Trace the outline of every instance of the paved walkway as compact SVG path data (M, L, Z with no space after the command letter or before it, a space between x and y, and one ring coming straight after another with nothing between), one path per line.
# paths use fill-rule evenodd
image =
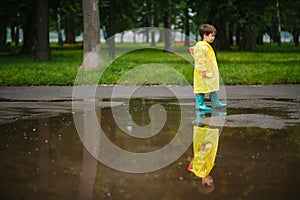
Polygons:
M80 101L83 99L96 99L96 106L103 107L123 104L116 99L120 98L129 98L131 93L135 98L161 98L176 97L182 99L187 99L192 108L194 105L194 95L191 86L144 86L140 87L128 86L98 86L97 88L90 86L77 86L73 94L73 86L35 86L33 87L0 87L0 125L10 123L18 120L36 118L40 118L58 115L64 113L74 112L71 99L75 99L78 106L74 109L85 109L89 101ZM225 126L232 127L253 127L281 129L288 126L300 124L299 113L300 85L263 85L261 86L227 86L221 89L222 97L226 92L226 99L230 112L226 117L226 121ZM108 101L101 101L102 98L112 99L112 102Z
M235 86L225 86L226 96L228 100L233 99L291 99L299 101L300 97L300 87L299 83L294 85L267 85ZM71 86L42 86L20 87L2 87L0 89L0 99L14 101L40 101L67 100L72 100L72 93L74 88ZM157 98L174 97L174 94L168 89L170 89L177 94L179 98L194 98L194 96L192 88L187 86L144 86L140 87L134 86L118 86L118 92L114 93L113 97L118 98L126 97L131 92L135 90L134 97ZM97 86L96 98L111 98L115 86ZM81 91L86 93L88 95L93 93L94 87L88 86L77 86L76 88Z

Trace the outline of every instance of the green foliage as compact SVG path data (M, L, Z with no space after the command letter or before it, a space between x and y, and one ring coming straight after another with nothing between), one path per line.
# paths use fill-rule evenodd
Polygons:
M144 49L132 51L121 56L116 59L109 65L101 68L95 71L87 71L79 70L82 60L82 50L79 46L71 47L57 47L51 46L52 54L52 60L48 62L41 62L34 60L34 56L29 56L0 54L0 85L16 86L17 85L73 85L77 76L77 84L92 84L99 79L99 84L123 84L127 85L172 84L192 84L193 80L193 66L186 60L179 55L166 53L159 49ZM263 46L259 46L257 52L243 52L233 49L233 51L227 52L217 52L217 56L221 77L225 85L244 84L293 84L300 83L300 58L299 53L300 49L288 43L284 43L280 48L275 44L267 44ZM130 49L130 44L117 44L124 49ZM175 49L184 49L183 44L178 44ZM187 59L189 56L188 51L185 51ZM78 73L84 75L78 78Z

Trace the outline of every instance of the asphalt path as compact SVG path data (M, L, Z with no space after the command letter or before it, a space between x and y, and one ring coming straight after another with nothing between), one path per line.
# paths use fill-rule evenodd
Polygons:
M101 107L119 105L123 102L119 99L137 98L159 99L170 98L186 99L190 104L194 104L194 96L192 86L124 86L103 85L99 86L50 86L8 87L0 86L0 125L14 122L19 120L30 119L54 116L59 114L76 112L76 109L82 109L86 107L85 102L92 101L96 101L95 105ZM226 117L224 127L253 127L277 129L282 129L291 126L299 126L300 122L299 117L300 84L293 85L247 85L229 86L221 87L220 94L223 102L227 102L229 114ZM72 106L73 102L77 102L77 107ZM104 100L109 99L110 101Z
M86 92L88 96L94 92L96 98L111 98L116 86L110 85L101 85L96 88L96 94L94 91L96 86L50 86L8 87L4 86L0 87L0 98L3 102L5 100L16 101L44 101L67 100L71 100L74 88L83 92ZM299 83L294 85L248 85L226 86L224 88L227 100L236 99L293 99L299 101L300 95L300 87ZM118 93L114 93L114 98L122 98L126 97L134 90L134 97L145 98L161 98L174 97L174 91L173 93L168 90L176 91L175 92L178 98L195 98L191 86L118 86ZM84 97L83 93L82 97Z

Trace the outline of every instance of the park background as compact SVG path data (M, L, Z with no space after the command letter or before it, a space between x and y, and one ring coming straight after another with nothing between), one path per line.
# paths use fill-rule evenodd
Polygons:
M299 101L300 64L299 35L299 0L289 0L224 0L193 1L173 0L149 0L145 1L123 0L98 1L94 0L0 0L0 7L0 112L0 153L0 199L189 199L244 199L266 200L299 199L300 174ZM193 151L192 145L177 161L162 169L148 173L134 174L114 170L95 159L84 145L74 122L74 116L78 116L83 122L83 137L93 136L94 126L90 122L96 117L107 136L116 146L132 152L148 152L164 147L179 131L181 121L187 119L189 130L181 132L187 136L193 135L193 122L226 117L225 124L221 126L216 164L212 171L216 188L212 193L204 195L199 186L199 179L187 170ZM188 50L199 38L196 31L201 23L211 23L217 27L218 33L214 46L222 79L226 89L227 109L198 116L191 87L193 74L192 58ZM120 119L131 131L134 123L147 127L151 121L150 108L157 104L161 105L168 115L164 128L155 137L141 139L131 137L115 123ZM92 80L97 80L95 97L85 96L74 99L74 89L81 87L83 96L96 87L83 85L73 87L74 84L96 84ZM121 41L121 34L134 34L144 41ZM93 54L98 62L87 65L83 60ZM182 117L182 108L190 113L192 117ZM124 88L121 92L113 93L117 87ZM127 104L129 112L121 112ZM120 109L116 116L112 108ZM163 121L160 116L152 122ZM181 74L189 82L182 82ZM77 79L78 74L83 75L81 80ZM99 140L94 139L95 147ZM134 94L129 99L127 94ZM134 85L127 86L113 84Z
M180 0L168 0L164 1L150 0L145 1L119 0L98 1L94 0L79 1L73 0L56 0L52 1L44 0L35 1L13 0L5 0L0 2L0 17L2 22L0 32L0 84L8 86L23 85L73 85L79 68L105 72L99 81L100 84L132 84L136 85L161 84L186 84L175 78L156 77L157 73L148 72L146 77L139 78L136 76L131 82L121 83L120 79L125 73L142 64L149 64L158 63L172 68L181 74L192 84L193 65L176 54L183 51L189 57L188 47L201 39L198 34L199 25L206 23L214 24L218 31L217 38L213 45L217 55L221 75L225 85L248 84L294 84L300 82L299 30L300 22L299 10L300 2L296 0L281 1L277 0L264 1L230 0L223 1L219 0L202 1ZM97 50L97 63L87 66L83 61L86 56L95 51L100 44L102 51ZM105 62L104 52L107 52L109 59L115 62ZM127 53L118 57L116 52L121 49ZM131 51L133 45L140 50Z

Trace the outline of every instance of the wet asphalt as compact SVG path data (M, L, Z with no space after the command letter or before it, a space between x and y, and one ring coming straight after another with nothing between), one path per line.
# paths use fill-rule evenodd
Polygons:
M85 112L93 102L98 109L97 116L106 134L114 144L130 152L150 152L169 143L177 130L180 117L178 103L188 109L192 116L196 113L193 89L188 86L108 86L88 86L67 87L63 86L0 87L0 118L1 150L0 199L164 199L233 199L266 200L297 199L299 195L299 171L299 129L300 125L299 114L300 85L226 86L220 90L221 101L228 103L228 108L211 113L202 120L218 121L217 117L226 119L220 134L216 164L210 174L214 178L215 188L210 194L204 194L198 177L194 176L187 168L193 155L193 146L191 145L180 158L164 168L148 173L126 173L113 169L97 161L84 146L79 138L80 132L75 128L74 119L77 113L79 119L85 119L86 127L83 131L83 138L94 144L95 140L87 140L94 130L89 123L94 116L89 112ZM149 123L145 112L149 106L161 102L169 113L168 123L157 137L142 139L129 137L121 131L114 120L112 108L122 109L129 98L135 98L130 109L137 112L132 114L135 121L142 125ZM117 155L115 161L122 164L128 157L110 152L106 155ZM129 126L132 122L127 116L122 114L118 117ZM192 135L193 123L188 123L188 131L182 132L187 136ZM184 101L174 101L175 97ZM205 102L210 103L208 95ZM215 113L224 114L214 117ZM147 165L151 162L143 162Z
M26 87L20 86L21 87L0 86L0 99L12 101L44 101L65 100L67 101L72 99L73 86L30 86ZM299 100L300 96L300 84L295 84L293 85L247 85L225 86L226 95L228 100L239 99L262 99L266 98L273 99L288 99ZM117 86L121 88L115 97L125 97L131 90L136 90L135 97L146 98L162 98L175 96L166 90L170 89L175 90L179 98L194 98L193 92L190 86ZM115 87L114 85L102 85L97 87L96 97L101 98L110 98ZM76 87L86 91L94 89L94 86L76 86Z
M72 101L83 102L83 100L95 100L100 107L119 105L121 102L114 102L115 99L141 98L152 99L150 98L158 99L171 98L186 99L190 104L194 104L194 94L191 86L124 86L103 85L99 86L51 86L7 87L4 86L0 87L0 125L28 118L40 118L44 116L59 115L57 114L72 112ZM220 94L222 101L228 103L225 126L230 127L257 127L264 128L281 129L287 126L292 126L300 123L299 114L300 84L293 85L249 85L229 86L221 87ZM206 96L206 101L209 101L208 96Z

